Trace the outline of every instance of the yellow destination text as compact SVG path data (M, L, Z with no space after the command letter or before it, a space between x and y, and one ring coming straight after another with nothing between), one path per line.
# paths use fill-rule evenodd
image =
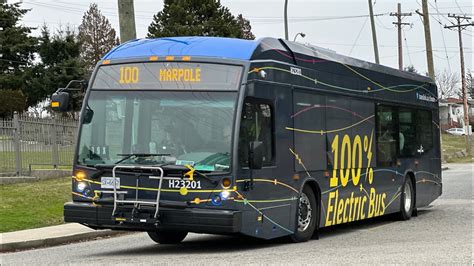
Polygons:
M169 69L160 69L159 74L159 80L162 81L169 81L174 82L178 81L191 82L200 82L201 80L201 69L199 68L171 68Z

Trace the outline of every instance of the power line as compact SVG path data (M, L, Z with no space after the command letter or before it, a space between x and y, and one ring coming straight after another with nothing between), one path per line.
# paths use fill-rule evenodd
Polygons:
M457 0L454 0L456 5L458 8L460 12L464 14L463 10L461 8Z
M393 27L391 27L391 28L384 25L382 21L381 21L379 17L376 17L376 22L378 26L384 29L391 31L393 30Z
M436 17L432 16L437 22L438 20L440 30L441 32L443 43L444 48L445 50L445 54L448 65L449 72L452 72L451 66L447 51L445 38L444 36L443 25L440 20L435 18ZM435 0L435 8L437 11L439 13L439 10L437 2ZM428 0L428 2L432 7L432 5ZM440 15L438 14L438 19L439 17Z
M408 45L405 31L402 28L405 43L406 51L407 49L407 54L409 59L410 65L413 65L410 54Z
M370 17L367 17L362 26L352 46L349 52L349 55L351 55L353 50L359 39L363 30L364 29L367 22L369 18Z

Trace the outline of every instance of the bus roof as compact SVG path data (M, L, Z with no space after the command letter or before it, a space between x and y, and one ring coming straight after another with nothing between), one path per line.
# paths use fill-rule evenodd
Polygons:
M247 60L251 59L253 53L259 42L255 40L247 40L231 38L213 37L169 37L171 38L147 39L138 39L127 42L115 48L105 55L103 59L122 59L138 57L158 56L191 56L214 57L230 59Z
M246 40L233 38L213 37L166 37L168 38L148 39L138 39L126 42L114 48L103 57L103 60L126 59L141 58L153 56L186 56L211 57L224 59L245 60L270 60L281 61L309 68L315 68L314 63L321 59L338 63L353 67L419 81L422 82L434 83L432 79L424 76L361 60L338 54L330 50L306 44L302 44L275 38L263 38L256 40Z

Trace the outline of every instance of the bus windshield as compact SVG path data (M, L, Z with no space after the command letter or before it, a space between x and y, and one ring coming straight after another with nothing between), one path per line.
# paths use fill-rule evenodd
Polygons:
M114 164L126 157L124 154L162 154L158 156L133 156L120 163L135 164L163 164L192 165L196 170L207 171L228 171L230 167L232 124L237 96L237 92L207 91L144 91L92 90L88 98L82 126L78 152L78 164L92 166L96 164Z
M123 163L132 164L165 164L192 165L196 170L207 171L227 171L230 167L231 142L232 124L241 74L243 67L239 66L193 62L171 62L149 62L103 65L98 69L85 107L78 152L78 164L86 165Z

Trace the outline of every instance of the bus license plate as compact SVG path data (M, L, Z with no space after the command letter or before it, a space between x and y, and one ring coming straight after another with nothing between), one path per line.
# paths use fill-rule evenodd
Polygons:
M113 189L114 187L114 181L113 177L101 177L101 188L106 188ZM115 178L116 184L115 182L116 188L117 189L121 188L120 187L120 178Z
M179 188L177 189L184 187L190 189L201 189L201 181L179 180L167 180L169 181L168 186L170 188Z

